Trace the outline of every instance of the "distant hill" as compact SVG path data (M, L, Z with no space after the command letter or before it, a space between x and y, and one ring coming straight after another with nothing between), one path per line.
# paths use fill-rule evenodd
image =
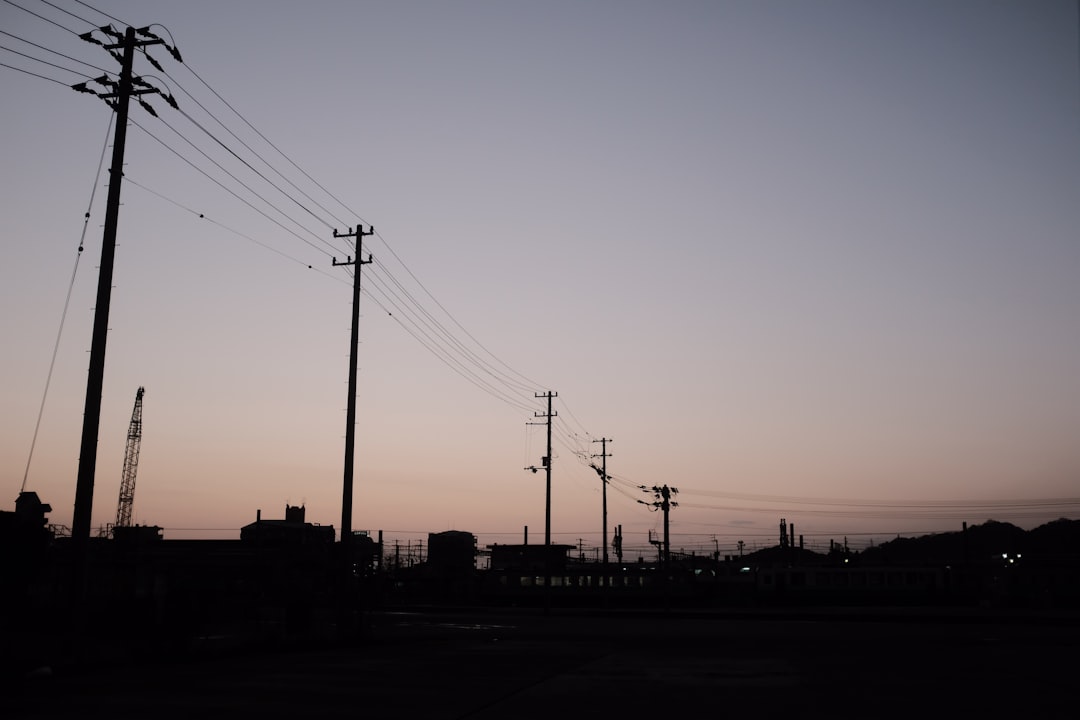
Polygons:
M746 563L761 565L818 565L835 563L846 557L849 561L869 565L957 565L967 563L982 564L1001 559L1002 553L1012 557L1022 555L1031 560L1075 560L1080 564L1080 521L1062 518L1027 531L1009 523L990 520L980 525L969 526L966 530L894 539L859 552L845 553L841 546L826 555L801 548L773 546L752 553L743 558Z
M1009 523L990 520L981 525L969 526L966 530L893 540L865 550L859 555L860 562L870 564L922 564L941 565L988 562L1005 554L1011 556L1024 555L1032 559L1047 559L1080 558L1080 520L1058 519L1027 532Z

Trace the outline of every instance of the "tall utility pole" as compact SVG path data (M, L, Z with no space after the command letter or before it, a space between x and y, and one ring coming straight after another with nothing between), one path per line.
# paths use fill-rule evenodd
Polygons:
M362 265L372 263L370 253L366 261L361 259L362 238L374 233L373 226L365 233L359 223L354 231L343 233L333 230L334 238L356 238L356 260L349 256L340 264L333 256L332 261L333 266L353 266L353 287L351 321L351 335L344 470L341 531L339 547L341 568L340 583L338 587L338 633L345 640L353 633L355 624L353 618L354 603L351 595L353 587L352 519L356 412L359 308Z
M544 556L545 578L545 595L546 603L550 598L551 572L551 483L552 461L552 418L557 416L557 412L552 411L552 399L558 395L554 392L550 391L544 393L536 393L535 398L547 397L547 414L538 411L533 412L536 418L546 418L547 433L546 448L546 456L542 458L542 464L546 472L545 511L545 543ZM534 466L524 468L535 473L538 469ZM527 423L534 425L540 423Z
M536 393L535 398L547 397L547 410L546 414L536 411L533 416L540 418L546 418L547 433L546 442L546 455L543 459L543 465L546 471L545 516L545 539L546 553L550 556L551 532L551 484L552 462L552 418L558 414L552 411L552 398L557 397L557 393L549 391L545 393Z
M600 585L605 586L607 583L609 558L608 551L607 501L607 492L608 476L606 470L606 459L611 456L606 451L606 444L613 441L610 439L603 438L592 441L602 443L602 452L598 455L592 456L602 458L602 467L598 469L594 463L592 467L597 470L601 477L602 481L602 566L603 578Z
M666 573L670 571L670 548L669 515L670 509L679 505L671 499L679 492L677 488L670 488L666 485L641 489L652 491L655 500L650 503L643 501L637 501L663 512L664 535L663 539L662 564Z
M366 232L362 230L362 226L358 224L355 231L338 234L338 230L333 231L333 238L356 238L356 260L350 256L344 261L339 263L336 258L332 258L333 266L354 266L351 326L351 335L344 470L341 533L340 537L342 552L351 574L351 563L349 559L349 551L351 546L353 493L357 381L358 328L361 281L361 266L373 262L370 253L366 261L361 259L362 238L374 234L373 226Z
M93 328L72 525L72 560L76 575L73 590L79 598L85 589L86 556L91 522L108 324L120 203L120 196L130 97L157 91L152 89L134 90L132 72L135 48L162 43L160 39L136 41L134 28L128 27L120 43L104 46L108 51L122 50L121 71L115 93L100 94L115 110L116 116L106 213ZM82 83L73 89L88 91Z

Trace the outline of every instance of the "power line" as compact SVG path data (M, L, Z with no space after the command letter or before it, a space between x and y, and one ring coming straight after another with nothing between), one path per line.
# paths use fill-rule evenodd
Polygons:
M340 225L347 224L300 188L282 173L261 155L246 143L177 81L166 72L166 76L199 107L227 132L257 158L267 167L288 183L310 201L326 213ZM334 227L321 219L319 220L330 227ZM187 116L192 122L198 125L193 118ZM200 127L209 135L209 131Z
M204 220L255 244L292 262L303 266L308 269L315 271L338 282L344 282L340 277L331 274L307 262L286 253L270 245L226 225L178 202L132 179L129 175L125 175L125 180L135 186L195 216L199 219Z
M426 325L443 338L475 367L511 389L520 391L535 392L535 387L524 387L508 376L484 361L467 347L451 333L429 312L423 307L393 275L385 265L377 264L380 270L384 271L389 279L418 310L423 317L427 318L431 322L423 321ZM401 301L401 295L393 294Z
M89 21L75 14L68 10L56 5L48 0L40 0L41 2L54 8L78 20L92 26L94 24Z
M410 303L417 309L415 319L408 318L421 333L428 338L428 349L438 348L457 365L456 370L468 374L472 373L465 366L470 365L508 387L519 391L534 390L539 385L518 373L492 353L463 327L457 320L425 287L380 234L378 238L417 284L435 303L444 314L482 350L499 364L528 382L528 386L523 386L492 365L483 361L441 323L410 293L403 286L385 265L381 266L388 282L398 287L401 292L394 292L384 283L380 289L385 299L402 313L405 306ZM346 204L317 181L260 131L186 62L185 67L221 102L227 107L257 135L306 178L341 206L354 213ZM322 210L333 216L327 209L312 198L240 138L166 71L162 71L179 89L194 100L197 105L264 164ZM189 114L181 110L184 116L223 148L313 217L323 223L329 225L298 200L274 184ZM166 122L166 126L170 128L211 162L261 200L268 201L211 158L181 133ZM490 393L494 392L497 397L502 397L501 393L477 376L472 375L472 381ZM192 163L174 150L165 146L169 149L194 167ZM320 234L310 233L321 241L325 242ZM290 217L290 221L302 227L296 220ZM422 330L420 326L426 326L430 332ZM457 360L454 355L462 357L464 361ZM213 180L206 172L198 171ZM409 332L417 339L417 332ZM429 318L431 322L423 321L423 317ZM397 301L390 300L391 296L397 297ZM151 136L160 143L161 139ZM386 310L393 318L393 312ZM250 203L245 201L248 206L254 208ZM259 212L267 217L266 213Z
M317 187L325 193L342 207L358 217L360 215L354 212L344 203L313 178L294 161L272 142L199 75L189 63L184 63L184 67L219 100L265 142Z
M530 410L532 406L516 401L513 397L502 392L489 383L480 378L449 352L410 315L410 311L395 304L375 276L371 274L369 285L373 286L375 291L381 294L383 300L399 312L396 316L379 298L374 295L371 286L363 291L369 297L432 354L456 373L478 388L507 404L524 411ZM404 322L411 323L411 328L406 326Z
M18 67L10 65L6 63L0 62L0 66L4 67L41 79L50 81L68 88L70 87L68 83Z
M340 251L320 235L311 231L286 213L278 208L266 198L237 177L215 160L169 123L163 119L159 117L160 121L211 163L275 211L298 227L304 230L335 252Z
M873 508L897 508L930 509L964 507L1000 507L1029 506L1080 505L1080 498L1011 499L994 501L946 500L937 501L873 500L822 498L791 496L775 496L756 494L745 494L687 488L682 493L687 493L736 500L742 500L790 505L806 504L810 505Z
M17 4L11 0L2 0L6 3L40 19L64 30L74 35L80 35L77 32L55 21Z
M114 21L124 25L131 25L123 21L96 8L81 0L74 0L79 4L84 6Z
M542 387L542 384L536 382L519 373L507 364L503 362L466 330L461 324L433 295L408 267L380 234L376 233L376 237L380 239L394 258L425 293L447 317L479 347L487 353L491 358L526 382L529 388L533 389Z
M87 75L83 72L74 70L64 66L41 59L5 46L0 46L0 50L4 50L11 53L31 60L47 66L63 70L71 73L83 78L89 79Z
M409 276L469 340L500 367L483 359L433 315L397 278L384 263L379 272L383 280L375 292L381 292L384 301L396 309L397 315L380 302L381 307L403 327L402 317L416 329L407 331L427 349L480 389L520 409L528 409L515 395L540 386L519 373L496 356L473 336L428 290L380 234L379 239ZM189 65L184 64L197 79L257 135L306 178L341 206L349 209L345 203L316 180L257 128ZM213 158L170 123L159 117L165 125L231 179L290 222L336 251L321 235L312 232L287 214L279 210L262 195ZM162 69L166 77L260 161L315 205L332 216L330 212L245 142L169 73ZM276 184L241 156L189 113L180 110L181 114L219 146L316 220L329 225L305 204ZM245 199L137 122L132 121L134 125L207 178L282 229L309 245L309 241ZM581 448L573 449L578 443L569 435L562 441L580 456ZM122 21L86 3L79 3L118 22ZM503 371L500 366L522 379L525 384ZM89 21L73 13L67 13L84 22ZM61 24L53 22L64 30L77 34ZM47 18L28 11L46 21L52 22ZM27 9L5 0L16 7ZM75 71L58 66L68 72Z
M211 176L177 151L152 133L136 121L131 119L131 123L178 157L198 172L203 175L256 212L285 231L328 257L332 257L332 254L288 228L267 214Z
M8 32L0 29L0 34L5 35L37 48L64 58L81 64L101 72L112 75L116 75L116 71L110 71L79 59L65 54Z
M47 398L64 328L81 256L84 249L84 242L99 180L100 179L112 129L113 115L110 113L105 139L92 186L75 259L64 303L58 330L47 374L38 416L35 424L20 493L25 490Z

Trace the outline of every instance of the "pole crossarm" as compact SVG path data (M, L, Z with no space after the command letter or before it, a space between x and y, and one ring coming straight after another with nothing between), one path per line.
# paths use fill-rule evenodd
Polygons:
M134 98L150 115L158 116L154 108L142 100L140 96L150 94L158 94L174 109L180 108L172 94L155 87L140 77L131 75L131 63L123 57L129 47L134 50L156 45L163 45L178 62L182 62L179 51L146 28L135 29L129 28L127 33L121 34L110 26L105 26L97 29L118 41L113 44L106 44L94 38L92 31L78 35L85 41L101 46L122 64L121 78L115 82L106 74L94 79L71 85L72 90L92 94L102 99L114 110L118 109L121 97ZM151 64L160 71L164 73L164 68L144 50L144 55ZM108 92L100 92L91 88L88 83L96 83L106 88ZM135 33L151 38L147 40L135 40ZM127 74L127 88L124 87L124 74ZM118 54L117 50L125 51Z

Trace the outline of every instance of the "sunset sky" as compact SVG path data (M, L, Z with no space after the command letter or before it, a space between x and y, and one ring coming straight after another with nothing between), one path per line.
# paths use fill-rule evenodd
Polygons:
M77 37L97 25L148 27L178 47L182 64L159 45L136 57L135 72L180 104L145 95L160 117L131 105L93 508L93 529L114 521L128 426L137 387L146 388L134 521L164 527L166 538L238 536L239 526L303 503L310 521L340 527L352 281L339 262L357 253L333 233L374 225L362 278L354 527L408 543L449 528L476 533L480 545L544 538L544 474L525 471L545 454L544 391L555 391L552 540L594 549L601 542L601 481L590 465L608 437L608 523L643 553L663 521L639 486L677 486L680 506L671 512L673 548L721 553L775 543L781 517L815 549L848 535L853 545L1001 519L1027 528L1080 513L1080 26L1077 1L887 0L473 2L2 0L0 4L0 224L4 248L0 271L0 508L10 511L23 484L53 506L50 522L71 525L107 185L112 110L100 99L67 86L119 69L106 50Z

